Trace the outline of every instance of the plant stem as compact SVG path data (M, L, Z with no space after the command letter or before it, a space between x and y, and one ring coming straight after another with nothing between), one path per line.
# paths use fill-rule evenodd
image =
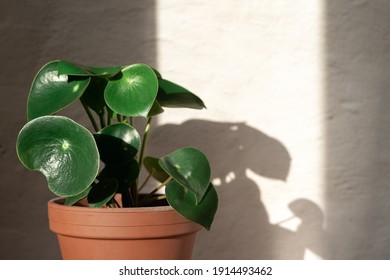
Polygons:
M132 206L135 207L138 203L138 196L137 183L137 179L131 186L128 191L129 197L131 201Z
M150 128L150 126L152 118L150 116L147 120L147 125L146 123L145 130L143 136L140 153L139 157L139 161L138 163L141 171L142 168L144 155L146 143ZM136 204L134 205L138 205L138 182L139 178L137 178L137 179L134 186L133 184L132 195L133 199L134 199Z
M110 125L112 120L112 117L110 113L111 113L108 107L107 108L106 106L102 109L106 111L107 119L106 123L108 124L106 125Z
M113 200L117 208L120 208L120 205L114 197Z
M100 121L101 127L102 128L106 127L105 117L104 115L104 111L103 109L102 113L99 114Z
M149 173L149 174L145 180L142 184L138 189L138 191L142 190L143 188L147 183L152 176L153 175L153 171L152 173Z
M135 205L132 196L129 191L124 191L122 194L122 207L125 208L131 207Z
M96 132L100 129L99 128L95 120L91 111L87 105L81 100L83 99L80 99L81 102L91 122Z
M110 208L116 208L115 201L116 203L115 199L111 199L107 204L107 207Z
M166 199L166 195L158 195L160 196L155 196L151 197L146 201L145 201L143 205L145 205L154 201L163 200L161 199Z
M167 185L173 178L170 176L169 175L168 179L167 179L158 186L151 192L141 200L140 205L144 205L145 203L146 202L158 191Z
M147 140L149 134L152 118L153 117L149 117L146 124L144 133L141 147L139 159L139 166L141 167L143 163L144 154Z

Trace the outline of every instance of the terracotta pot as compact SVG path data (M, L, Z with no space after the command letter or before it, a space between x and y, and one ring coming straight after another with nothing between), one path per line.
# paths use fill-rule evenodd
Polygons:
M78 206L65 206L62 199L56 198L48 202L49 227L57 235L63 259L151 259L190 259L196 235L201 228L198 224L189 221L178 214L169 206L162 206L138 208L93 208Z

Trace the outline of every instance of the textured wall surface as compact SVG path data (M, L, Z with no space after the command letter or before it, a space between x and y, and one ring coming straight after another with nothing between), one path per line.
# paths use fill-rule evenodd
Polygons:
M202 98L206 104L207 111L167 109L154 125L147 154L162 155L182 145L199 147L208 155L212 164L213 180L219 194L220 207L210 232L202 231L197 238L194 259L390 259L390 171L390 110L389 85L390 3L386 1L343 0L253 1L181 1L177 0L153 1L114 1L96 4L96 1L64 1L58 2L38 0L31 2L17 0L0 4L0 28L2 41L0 55L3 73L0 77L0 89L5 101L1 103L0 182L0 259L54 259L60 257L55 238L47 226L46 202L51 196L41 175L24 169L17 161L14 145L18 131L25 121L25 99L35 72L46 62L53 59L66 59L96 65L144 62L157 67L163 76L184 85ZM80 109L69 113L82 122L87 123Z
M23 1L17 0L10 2L4 1L0 2L0 33L2 39L0 57L3 67L0 83L1 96L5 99L1 104L0 121L2 136L0 141L1 173L0 187L3 194L0 198L0 258L23 259L37 259L60 258L56 237L48 230L46 201L54 196L49 192L45 180L41 174L29 171L22 167L16 158L15 143L18 131L26 121L26 100L29 88L36 72L47 62L56 59L64 59L88 65L124 65L142 61L155 67L156 57L156 13L154 1L115 1L105 2L69 0L58 3L51 1ZM70 115L85 125L90 125L81 109L76 106L76 111L69 111Z
M285 1L243 1L238 6L236 1L227 1L223 4L195 1L180 5L175 2L161 1L158 6L158 63L162 73L167 73L203 96L207 107L206 111L170 111L177 116L172 117L167 114L159 119L162 126L157 132L163 134L164 126L174 131L175 139L163 141L169 148L176 146L171 141L189 144L203 149L211 158L213 173L220 197L220 208L211 232L201 232L195 254L195 258L266 258L304 258L308 246L306 237L296 230L301 220L298 216L290 219L294 214L288 205L293 204L309 215L308 223L316 219L311 212L311 207L320 212L324 206L321 199L323 178L322 167L322 148L324 139L322 107L323 91L323 52L322 7L317 1L295 1L293 7Z

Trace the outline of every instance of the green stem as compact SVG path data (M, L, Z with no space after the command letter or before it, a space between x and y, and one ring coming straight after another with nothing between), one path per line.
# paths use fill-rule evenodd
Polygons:
M133 207L135 205L134 202L134 201L130 192L131 191L124 191L122 194L122 207L124 208Z
M140 204L141 206L145 204L145 202L146 202L158 191L167 185L173 178L170 176L169 175L168 179L167 179L158 186L151 192L141 200Z
M107 203L107 207L112 208L116 208L116 206L114 200L111 200Z
M80 99L81 102L91 122L96 132L100 129L99 128L95 120L91 111L87 105L81 100L83 99Z
M134 182L128 191L131 204L134 208L138 203L138 195L137 182L138 181Z
M120 205L115 198L113 198L113 202L114 202L117 208L121 208Z
M153 118L149 117L146 124L145 129L143 136L140 152L139 158L139 162L138 162L140 169L142 169L143 163L144 154L145 150L146 143L150 128L151 121L152 119ZM137 179L134 186L133 187L133 193L132 191L133 196L136 201L136 205L138 205L138 179L140 178L137 178Z
M150 198L146 201L145 201L143 205L146 205L152 202L160 200L166 199L166 195L160 195L158 196L154 196Z
M139 159L139 166L141 167L143 163L144 154L147 140L149 134L152 118L153 117L149 117L146 124L144 133L141 147Z
M99 115L101 127L103 129L105 127L106 127L105 117L104 114L104 109L103 112L100 114Z
M111 112L108 108L108 107L105 108L107 112L107 122L106 120L107 125L110 125L112 120Z

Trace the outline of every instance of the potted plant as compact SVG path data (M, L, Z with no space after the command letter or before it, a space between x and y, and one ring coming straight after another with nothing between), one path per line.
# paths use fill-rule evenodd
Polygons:
M48 202L49 226L57 234L63 259L163 259L190 258L196 232L203 227L209 230L214 218L218 203L217 193L210 181L211 173L207 157L198 149L191 147L183 147L161 157L145 156L152 118L164 112L164 107L201 109L205 107L201 99L181 86L162 78L158 71L144 64L134 64L126 66L90 67L66 61L55 60L48 63L39 70L32 83L27 102L27 122L19 133L16 145L17 154L23 165L29 169L39 171L46 177L49 189L58 197ZM92 123L90 129L59 113L78 99ZM152 191L144 194L144 188L152 177L159 182Z

